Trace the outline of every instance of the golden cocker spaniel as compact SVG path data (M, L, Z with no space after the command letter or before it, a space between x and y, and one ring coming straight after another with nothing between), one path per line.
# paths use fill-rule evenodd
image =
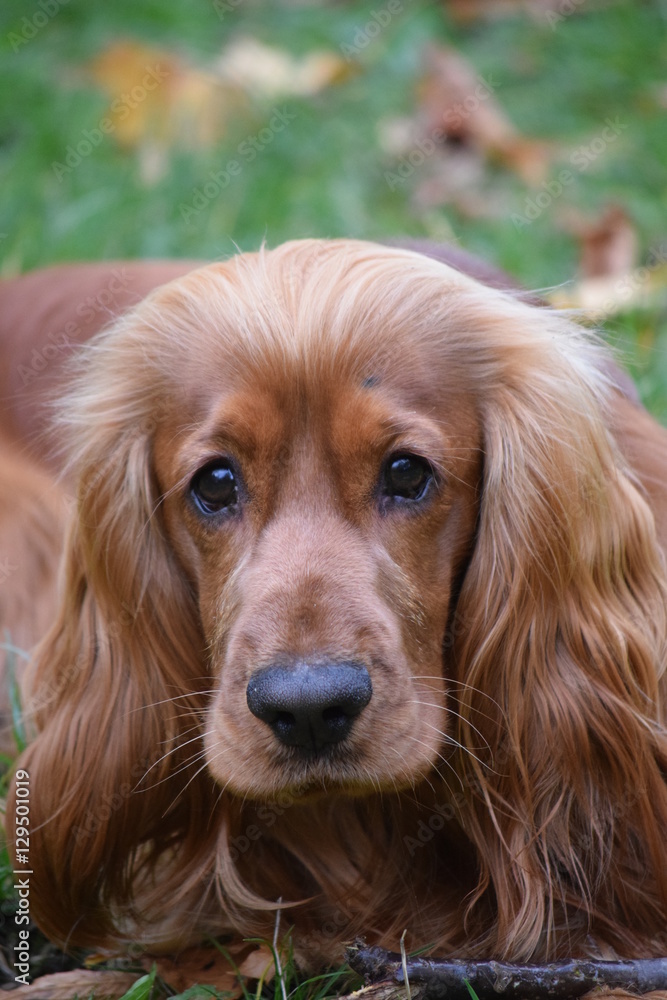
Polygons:
M303 963L335 961L355 934L394 949L406 927L409 948L428 945L442 955L545 961L571 956L646 957L667 953L667 575L667 434L625 393L604 345L570 320L414 252L351 241L303 241L195 269L175 262L145 281L149 287L174 276L78 351L71 383L57 413L56 440L66 445L65 477L58 487L46 465L58 463L37 440L29 409L59 365L50 361L21 384L15 363L0 487L1 534L17 584L5 625L25 646L40 637L22 684L31 742L17 765L31 781L31 908L41 927L57 941L100 947L130 940L168 950L229 931L269 936L280 905ZM74 342L105 319L100 311L71 331ZM57 585L54 566L60 546L65 554Z

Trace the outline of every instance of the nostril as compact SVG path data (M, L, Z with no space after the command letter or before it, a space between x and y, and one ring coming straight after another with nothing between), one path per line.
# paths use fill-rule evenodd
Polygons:
M329 742L338 742L345 738L350 730L352 721L360 713L357 711L347 711L336 705L335 707L327 708L322 712L323 729L328 732Z
M336 706L337 707L327 708L322 712L323 719L335 724L347 718L345 711L341 708Z
M274 721L268 722L275 734L284 742L289 742L296 729L297 724L294 714L287 712L276 712ZM265 718L263 721L267 721Z
M311 663L299 661L293 664L269 666L253 674L247 687L247 703L252 714L268 725L283 743L317 752L327 745L340 742L348 736L354 720L368 704L372 695L372 685L367 669L361 663Z

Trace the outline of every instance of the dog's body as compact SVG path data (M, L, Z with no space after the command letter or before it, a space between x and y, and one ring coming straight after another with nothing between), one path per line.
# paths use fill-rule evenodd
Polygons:
M139 267L110 305L116 311L163 279L176 278L85 350L59 426L69 439L65 486L50 481L37 406L48 379L60 380L58 358L32 378L48 332L29 321L21 282L4 289L5 317L14 315L6 388L8 450L1 481L37 500L16 511L3 501L4 538L35 555L30 524L45 518L51 544L69 522L60 592L54 597L55 544L41 546L40 614L26 600L5 613L12 637L30 646L51 614L55 621L36 651L24 683L33 742L20 763L31 775L34 869L31 903L39 922L56 939L95 945L136 938L167 949L225 931L269 934L277 899L285 901L298 955L313 963L337 958L356 933L393 948L406 927L411 948L429 944L439 953L541 961L574 955L642 957L667 952L666 638L667 434L633 401L602 347L567 321L414 253L343 241L299 243L192 272L178 262L150 273ZM17 591L36 593L34 562L12 549ZM69 339L85 340L103 318L93 307L90 322L80 317Z

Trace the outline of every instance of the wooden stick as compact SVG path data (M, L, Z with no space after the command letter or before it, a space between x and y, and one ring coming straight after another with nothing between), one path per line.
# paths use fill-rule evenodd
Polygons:
M517 965L494 961L450 961L433 958L408 958L404 968L412 987L421 987L419 1000L471 1000L468 983L480 1000L535 1000L543 997L549 1000L570 1000L598 987L624 989L641 994L656 990L667 990L667 958L618 961L573 960L545 965ZM380 948L355 945L348 950L347 961L353 969L371 983L390 980L398 986L404 986L404 970L401 956Z

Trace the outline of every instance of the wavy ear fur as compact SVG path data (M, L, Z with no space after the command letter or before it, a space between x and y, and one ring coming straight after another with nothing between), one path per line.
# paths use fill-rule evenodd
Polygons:
M159 408L155 385L138 385L141 366L134 357L131 322L123 321L114 333L112 347L106 339L90 349L87 384L75 389L67 411L75 432L70 472L79 486L77 513L70 530L62 590L65 597L56 622L38 647L26 681L28 722L39 733L19 764L31 774L31 847L39 861L31 878L31 901L42 928L56 940L97 945L117 934L117 906L130 905L139 888L145 920L143 939L185 936L182 900L212 854L212 782L201 772L200 717L208 678L202 676L205 657L194 597L163 536L161 516L151 462L151 421ZM177 845L182 864L156 867L158 859L168 858ZM135 930L124 913L124 937ZM197 895L202 906L206 892L200 888ZM177 790L187 784L186 796Z
M454 627L454 671L469 693L461 702L459 767L469 791L467 830L479 853L482 874L468 910L469 928L481 933L476 914L492 896L498 919L485 933L486 948L519 961L537 953L554 956L557 930L561 953L572 954L591 932L623 955L640 954L657 926L667 926L667 870L664 838L667 827L667 740L664 728L667 594L664 569L651 513L606 430L606 391L585 334L565 324L560 338L548 342L549 315L534 311L529 320L546 324L538 357L519 305L512 324L504 320L498 370L489 379L484 405L485 473L478 543L462 587ZM661 954L667 942L663 937L654 947Z

